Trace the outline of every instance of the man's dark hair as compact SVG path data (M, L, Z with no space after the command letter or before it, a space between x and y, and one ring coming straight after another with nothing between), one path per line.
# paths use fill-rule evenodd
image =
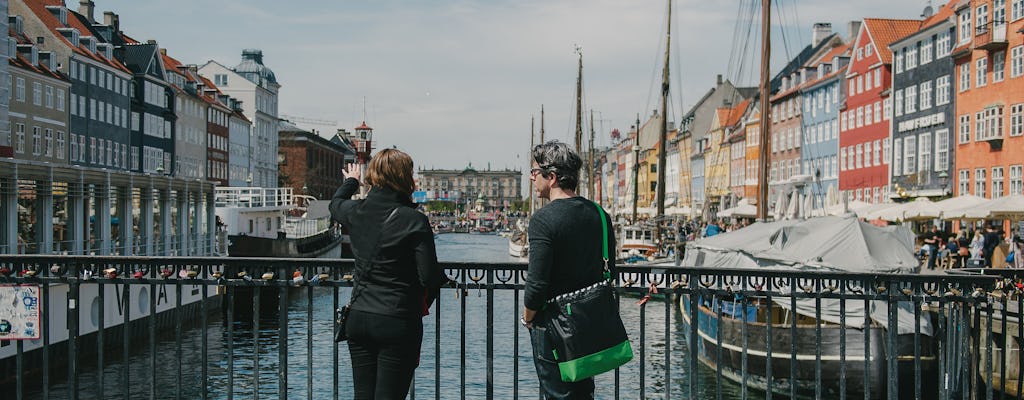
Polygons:
M579 171L582 165L581 159L575 152L571 150L567 144L553 140L535 146L532 151L532 157L544 174L556 173L557 178L558 187L570 190L576 190L578 185L579 177Z

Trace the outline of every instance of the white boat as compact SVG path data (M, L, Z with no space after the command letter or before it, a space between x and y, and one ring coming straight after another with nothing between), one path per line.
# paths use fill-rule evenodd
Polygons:
M528 237L526 231L522 230L514 230L509 237L509 254L514 257L521 258L528 257L529 247Z
M616 236L619 246L618 259L623 260L638 258L648 259L656 255L658 248L657 244L654 240L654 226L646 224L640 224L636 225L623 225Z
M280 257L285 258L316 257L331 249L344 239L341 233L333 228L327 208L328 201L319 201L303 196L294 196L291 188L225 187L215 189L216 216L224 222L228 241L228 255L236 257ZM301 197L305 203L301 205L295 203Z

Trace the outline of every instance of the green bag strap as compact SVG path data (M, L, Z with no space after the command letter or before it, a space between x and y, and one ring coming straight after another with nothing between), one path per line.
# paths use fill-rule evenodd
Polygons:
M604 266L603 276L605 280L610 280L611 278L610 270L608 266L609 257L608 248L608 238L607 219L606 214L601 206L596 202L592 201L596 207L601 218L602 234L602 246Z

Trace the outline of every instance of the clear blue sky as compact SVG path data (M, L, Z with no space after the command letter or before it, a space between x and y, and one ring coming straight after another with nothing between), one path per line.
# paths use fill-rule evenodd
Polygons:
M366 122L375 129L375 138L381 146L397 146L413 155L418 167L455 169L471 162L478 167L527 169L531 116L536 116L539 131L540 105L545 104L547 137L572 142L577 61L573 44L583 46L585 110L594 109L598 144L608 144L607 134L613 127L627 132L637 113L647 115L658 106L657 91L663 60L666 4L664 0L436 0L432 1L234 0L95 0L97 20L108 10L118 13L123 31L139 40L155 39L174 57L185 63L203 64L211 58L231 67L239 62L242 48L262 48L265 62L281 82L280 113L337 122L349 130L362 120L364 96L366 100ZM673 6L672 109L669 120L675 120L713 85L716 73L749 86L754 85L757 59L756 27L734 39L738 19L757 6L749 0L716 1L676 0ZM777 0L781 8L773 22L784 27L772 31L775 66L809 42L813 22L829 22L845 36L847 21L864 17L917 18L927 2L916 0ZM331 132L334 126L305 126ZM65 0L69 8L77 9L77 0ZM737 51L742 43L747 43L747 52Z

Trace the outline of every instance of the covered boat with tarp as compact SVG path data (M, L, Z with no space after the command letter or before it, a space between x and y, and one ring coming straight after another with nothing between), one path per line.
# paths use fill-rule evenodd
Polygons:
M888 302L881 300L846 300L807 293L805 286L797 288L798 296L786 296L792 292L790 280L770 280L765 290L776 296L737 296L703 295L696 299L698 324L697 353L701 362L712 368L720 367L725 376L758 388L789 395L794 385L798 397L813 397L819 381L821 393L827 398L838 398L843 390L849 398L881 398L885 394L888 372L886 360L893 356L898 357L901 371L906 360L913 375L914 337L918 333L920 365L926 374L934 370L933 327L927 313L916 318L913 303L897 303L897 355L887 354ZM914 236L908 228L900 226L877 227L849 215L755 223L743 229L687 243L683 265L716 269L765 269L794 271L905 274L918 272L919 264L913 253ZM690 297L680 297L684 323L691 324ZM835 288L835 293L853 288Z

